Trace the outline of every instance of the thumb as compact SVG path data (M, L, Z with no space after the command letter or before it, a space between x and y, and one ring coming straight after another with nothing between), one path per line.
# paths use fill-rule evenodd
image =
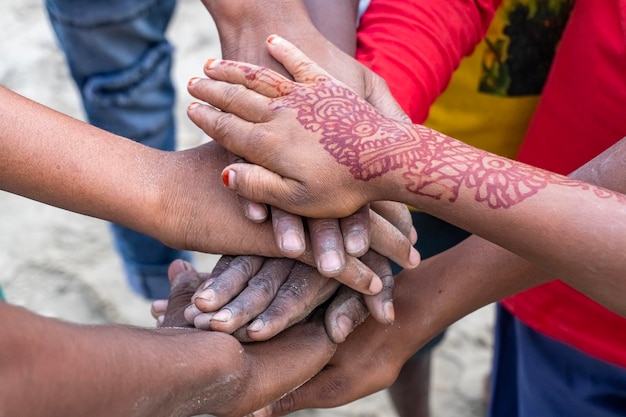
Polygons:
M241 196L249 200L270 205L295 214L304 215L308 213L298 212L298 207L301 211L303 207L296 204L299 200L297 195L304 195L301 190L303 185L295 180L282 177L274 172L260 166L248 163L240 164L232 164L224 168L222 172L222 181L226 187L236 192Z
M370 83L365 83L371 87L369 93L365 99L383 115L392 119L408 123L412 122L409 116L404 111L392 95L384 79L370 71Z

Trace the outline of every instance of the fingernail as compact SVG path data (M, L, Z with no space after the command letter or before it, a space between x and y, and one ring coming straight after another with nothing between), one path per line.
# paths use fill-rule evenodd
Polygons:
M370 283L369 290L373 295L377 294L381 291L383 286L382 282L380 278L376 276L372 279Z
M345 341L345 340L352 331L353 329L353 321L346 316L342 315L337 318L336 325L337 323L337 328L340 332L342 336L343 340L341 340L341 342Z
M204 66L206 69L210 69L214 68L215 64L214 66L216 60L213 58L211 58L207 60Z
M187 323L192 324L194 323L195 317L203 313L193 304L189 306L184 310L184 316Z
M159 299L152 302L152 309L157 312L164 311L167 309L168 304L168 300L163 299Z
M188 86L191 86L199 81L201 79L198 77L192 77L188 82Z
M212 320L221 322L225 322L229 321L232 317L232 313L231 311L227 309L223 309L218 312L214 315L213 314Z
M409 261L410 265L414 267L418 266L421 260L421 257L419 252L413 247L412 246L409 257Z
M292 252L301 251L304 247L304 243L300 234L293 230L287 230L281 237L281 248L286 251L294 251Z
M320 257L319 265L319 269L326 272L334 272L339 271L342 267L342 259L337 251L332 250L323 253Z
M188 105L187 110L190 111L195 108L199 106L201 104L197 102L193 102Z
M215 294L214 290L210 289L208 290L204 290L194 297L195 300L201 299L207 302L211 302L215 299Z
M393 302L389 301L388 301L383 304L383 312L385 319L388 323L389 324L393 324L395 320L395 312L393 304Z
M413 227L410 232L410 234L409 238L412 244L414 244L416 243L418 239L418 235L416 229Z
M164 321L164 315L160 315L162 316L158 316L157 321L157 327L161 327Z
M247 328L247 330L255 332L257 332L263 329L265 324L264 324L263 320L259 319L255 319Z
M350 254L356 254L361 255L367 248L367 240L359 233L355 233L348 236L345 242L345 247L346 251Z
M235 176L235 172L231 170L224 170L222 173L222 180L224 184L226 187L231 189L235 189L234 184Z
M193 321L194 326L197 328L206 330L210 328L210 324L213 314L209 313L204 313L196 316Z
M278 44L281 40L281 39L278 35L272 34L267 38L267 42L274 45Z
M246 207L246 217L250 220L256 222L264 222L267 218L267 212L265 208L262 204L256 203L249 203Z
M180 260L183 264L182 266L184 270L189 271L193 269L193 267L189 262L184 260Z

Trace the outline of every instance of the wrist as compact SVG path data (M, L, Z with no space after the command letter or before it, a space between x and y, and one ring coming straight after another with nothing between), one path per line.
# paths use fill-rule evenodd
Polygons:
M265 47L265 41L269 35L276 33L297 44L299 39L307 40L316 30L310 19L306 8L301 0L270 0L262 2L252 2L245 0L203 0L203 3L215 21L219 36L223 59L240 60L259 65L260 64L266 65L267 61L271 61ZM268 56L256 57L260 53Z

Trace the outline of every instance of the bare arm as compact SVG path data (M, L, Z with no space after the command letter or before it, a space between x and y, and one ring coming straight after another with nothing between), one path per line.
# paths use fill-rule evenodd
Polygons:
M307 59L285 41L269 42L270 50L303 84L285 80L265 70L252 77L255 69L247 65L216 62L206 72L213 80L198 81L190 87L192 93L233 114L219 113L199 104L190 109L191 118L225 146L254 163L270 168L275 173L250 165L233 165L224 174L230 188L247 196L305 215L343 216L369 201L384 200L401 201L421 209L506 248L575 285L597 282L597 276L602 276L620 293L605 294L604 304L617 306L621 303L614 298L626 291L626 283L623 279L626 266L621 248L626 247L626 199L624 195L532 167L476 149L425 127L398 122L384 117ZM220 98L225 92L240 87L224 84L216 79L245 84L259 93L241 94L242 102L225 104ZM252 106L272 128L268 129L245 121ZM299 142L298 150L289 149L282 142L288 136L290 131ZM255 138L255 147L246 146L249 137ZM277 134L280 125L285 134Z
M0 303L0 414L30 417L45 415L82 416L185 416L209 413L213 415L245 415L275 399L308 379L325 364L335 347L327 338L321 319L311 320L295 327L266 343L242 345L229 335L183 328L142 329L125 326L82 326L42 317L6 303ZM194 271L180 271L174 276L170 267L170 279L174 281L166 321L169 326L185 321L181 314L199 282ZM284 365L283 371L277 374L273 370Z
M233 254L253 254L267 256L283 256L275 241L271 225L267 223L257 224L247 221L239 209L237 196L221 186L220 173L229 160L227 153L218 143L212 142L181 152L165 152L152 149L104 131L54 111L0 87L0 101L6 110L0 116L0 189L69 210L121 224L154 237L172 247L212 253ZM365 294L377 293L382 284L374 272L354 258L348 258L344 270L335 276L337 280ZM315 265L313 253L309 244L303 254L297 258L306 264ZM405 243L394 247L411 247L408 238ZM372 280L379 286L370 290Z
M397 315L394 325L384 326L370 319L356 329L337 351L325 369L296 391L267 408L275 415L281 415L305 408L324 408L342 405L387 387L393 383L404 363L428 341L449 325L478 308L552 279L552 275L520 257L477 236L472 236L453 248L426 260L417 269L404 271L397 275L394 298ZM576 171L570 177L626 194L625 168L626 164L626 141L623 140ZM624 313L619 304L620 297L614 297L609 293L623 291L610 282L604 282L604 277L599 273L595 282L581 281L578 289L599 300L615 300L618 304L608 306ZM378 358L374 364L370 358ZM579 282L569 282L575 286Z

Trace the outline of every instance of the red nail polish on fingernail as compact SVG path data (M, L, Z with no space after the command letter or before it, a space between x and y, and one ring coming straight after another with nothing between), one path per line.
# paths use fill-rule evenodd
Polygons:
M211 58L206 61L205 66L206 69L210 69L212 65L215 61L215 59Z
M278 38L279 40L279 36L274 34L272 34L267 38L267 42L271 44L277 43L276 42Z
M195 102L191 102L188 106L187 110L189 111L198 106L201 103Z
M192 77L194 78L189 79L188 84L188 86L190 86L194 84L201 79L198 77Z
M230 171L228 170L227 170L222 173L222 180L225 186L228 187L229 187L230 180L229 175Z

